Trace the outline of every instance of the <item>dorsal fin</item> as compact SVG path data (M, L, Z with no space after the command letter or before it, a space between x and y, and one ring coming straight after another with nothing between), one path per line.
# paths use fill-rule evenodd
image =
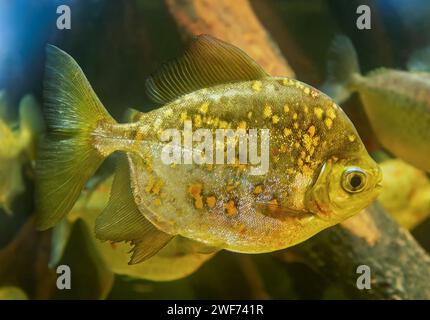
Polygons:
M159 71L148 78L146 82L146 88L148 96L157 103L166 103L186 94L196 90L221 84L242 81L261 79L265 78L269 76L256 62L240 49L234 46L208 35L201 35L193 39L188 48L182 56L162 66Z

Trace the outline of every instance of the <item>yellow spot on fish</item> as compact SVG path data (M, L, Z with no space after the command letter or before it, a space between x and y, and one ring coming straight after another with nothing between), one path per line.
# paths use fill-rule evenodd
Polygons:
M296 113L293 114L293 118L295 121L298 117L298 114Z
M196 209L202 209L203 207L203 200L201 196L200 196L195 199L195 203L194 204Z
M266 104L264 108L263 115L264 118L268 118L272 116L272 109L270 105Z
M299 126L298 122L294 122L293 126L296 130L297 128L298 130Z
M285 113L288 113L290 109L288 105L286 103L283 108Z
M213 208L215 206L216 202L216 198L214 196L210 196L206 198L206 203L209 208Z
M330 108L330 109L327 110L327 116L333 120L336 118L336 115L334 110Z
M318 136L314 137L313 141L313 145L316 146L318 145L320 138L321 137Z
M290 79L286 78L284 78L283 81L283 85L288 86L286 85L290 85L292 81Z
M252 85L252 89L257 92L261 90L262 86L262 82L260 81L254 81Z
M224 207L226 210L227 215L232 216L236 215L238 211L237 210L235 203L233 200L229 200L224 206Z
M280 153L286 153L288 149L284 144L282 146L281 144L280 150L279 148Z
M218 126L219 122L219 118L217 117L213 119L213 126L216 127Z
M145 188L145 192L148 193L151 191L156 181L157 180L153 177L151 177L147 183L146 187Z
M194 121L194 125L197 127L201 127L202 123L202 119L200 115L198 113L196 116L195 114Z
M313 173L311 168L307 165L304 165L302 168L302 170L303 174L309 176Z
M203 207L203 200L201 195L202 189L202 184L198 183L195 183L190 186L188 191L194 199L194 206L198 209L202 209Z
M305 87L304 92L307 96L308 95L310 94L310 89L307 87Z
M296 142L295 142L294 146L296 149L300 148L300 143Z
M313 125L309 127L308 132L311 138L312 137L315 135L316 130L315 125L314 127Z
M228 192L232 191L235 187L234 185L227 185L226 190Z
M307 105L304 105L304 112L307 114L309 111L309 109Z
M161 189L163 185L164 184L162 180L158 180L154 185L152 188L152 193L157 195L159 194Z
M239 129L246 129L247 128L247 124L246 121L241 121L238 126Z
M313 143L311 136L308 134L304 134L303 137L303 145L307 151L310 151Z
M259 185L255 187L253 192L254 194L258 194L262 193L263 189L262 190L262 186Z
M328 128L330 129L332 127L333 121L331 118L326 118L325 121L324 121L327 127Z
M299 167L302 167L303 165L303 161L300 157L300 159L298 159L297 163Z
M181 123L185 122L187 119L187 114L186 112L182 112L180 115L180 119Z
M272 118L272 120L273 124L277 124L279 121L280 120L278 116L276 115L275 114Z
M223 120L219 121L219 128L224 129L226 129L228 127L228 123L225 121L221 121Z
M283 132L285 136L287 136L291 135L292 131L291 129L287 128L285 128Z
M250 120L253 114L251 111L247 113L249 114L247 116Z
M314 109L314 113L317 117L318 119L322 119L323 113L324 112L323 109L322 109L318 107L317 107L315 108Z
M348 138L350 142L354 142L356 138L354 135L349 135Z
M208 111L209 104L210 103L206 102L202 104L200 108L201 113L206 114Z
M154 199L153 203L155 204L153 205L160 206L161 204L161 199L160 198L156 198L157 199Z
M202 190L202 184L200 183L194 183L196 184L192 184L189 188L189 192L193 198L195 198L201 194Z

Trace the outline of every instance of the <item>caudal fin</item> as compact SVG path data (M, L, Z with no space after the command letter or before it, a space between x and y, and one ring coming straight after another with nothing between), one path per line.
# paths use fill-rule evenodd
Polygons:
M360 74L360 70L357 55L353 45L349 38L343 35L339 35L334 38L329 49L327 65L328 76L327 80L322 87L321 90L331 97L337 102L340 103L347 99L350 96L351 92L350 86L355 76Z
M71 56L56 47L48 45L46 51L47 56L44 87L45 109L45 118L48 129L45 137L40 145L36 167L36 191L37 223L38 228L43 230L52 227L68 213L78 198L86 182L94 173L105 158L93 146L92 132L101 123L115 123L114 119L108 114L96 95L81 69Z

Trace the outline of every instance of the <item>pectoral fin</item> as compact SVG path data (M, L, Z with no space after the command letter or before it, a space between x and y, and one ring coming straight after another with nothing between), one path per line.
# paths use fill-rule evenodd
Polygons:
M118 163L108 205L96 221L96 235L98 239L118 242L123 241L131 241L134 246L132 250L133 254L129 264L138 263L150 258L165 246L173 237L173 236L161 231L145 218L136 206L130 185L130 176L128 162L125 156L121 155L118 159Z
M312 213L304 211L298 210L294 210L285 207L273 201L269 201L265 202L260 202L256 203L256 207L258 212L272 218L281 220L296 219L300 219L300 220L304 218L313 216Z

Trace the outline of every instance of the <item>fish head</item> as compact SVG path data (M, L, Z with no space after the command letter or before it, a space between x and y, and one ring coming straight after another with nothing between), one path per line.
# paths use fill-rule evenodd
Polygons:
M307 192L305 196L305 204L308 210L321 219L332 221L334 224L342 221L357 213L366 207L377 198L381 188L382 172L380 168L372 158L365 152L358 157L330 157L321 167L319 173L313 185Z

